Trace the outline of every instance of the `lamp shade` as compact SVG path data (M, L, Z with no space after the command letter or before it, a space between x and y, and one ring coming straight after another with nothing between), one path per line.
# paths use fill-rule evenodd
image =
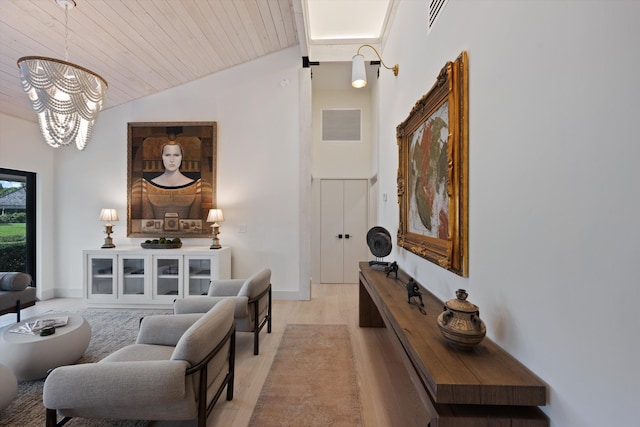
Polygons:
M220 222L224 221L224 217L223 213L221 209L210 209L208 215L206 222Z
M112 208L105 208L101 210L100 216L100 220L109 222L114 221L119 221L117 210Z
M364 61L364 56L360 54L355 54L352 59L352 86L355 88L360 88L365 87L367 83L365 66Z

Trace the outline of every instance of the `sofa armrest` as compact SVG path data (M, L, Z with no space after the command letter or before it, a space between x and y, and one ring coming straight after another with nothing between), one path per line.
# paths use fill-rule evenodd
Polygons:
M210 285L209 290L207 296L236 296L244 284L246 280L244 279L228 279L224 280L213 280Z
M143 361L94 363L65 366L54 369L46 379L43 391L43 401L46 408L55 409L102 406L156 405L165 402L173 402L184 397L186 393L186 370L188 366L187 361Z
M153 315L144 317L142 320L136 343L139 344L151 344L158 345L175 346L185 332L198 320L202 317L202 314L197 314L166 315Z

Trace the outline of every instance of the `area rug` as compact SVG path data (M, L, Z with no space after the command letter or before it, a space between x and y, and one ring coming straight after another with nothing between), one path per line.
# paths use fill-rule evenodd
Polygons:
M138 332L140 319L151 314L169 314L170 311L162 310L146 311L137 311L119 312L113 311L88 311L74 312L85 318L91 327L92 333L90 344L82 357L77 363L89 363L96 362L118 349L135 342ZM31 381L19 381L18 386L18 394L8 407L0 412L0 426L45 426L45 410L42 400L42 394L44 379ZM64 426L109 427L133 427L148 426L148 422L142 421L99 420L73 419Z
M253 412L249 425L253 427L286 426L362 426L361 408L356 375L348 328L346 325L311 325L289 324L286 328L272 365Z

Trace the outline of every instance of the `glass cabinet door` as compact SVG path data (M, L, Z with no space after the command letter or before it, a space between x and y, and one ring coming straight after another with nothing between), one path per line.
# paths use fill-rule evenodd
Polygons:
M88 265L89 263L88 279L88 298L94 298L107 297L111 298L115 296L115 277L114 273L115 261L115 257L113 256L106 257L102 256L89 256Z
M156 299L165 299L171 301L182 296L181 287L182 289L182 257L178 256L153 256L155 281L153 281L154 285L153 296Z
M119 275L121 281L119 298L144 298L145 294L145 284L148 282L145 279L145 273L147 269L146 264L147 257L128 257L122 256L119 260L121 269Z
M186 289L187 296L207 295L211 279L212 264L212 260L210 257L202 258L197 258L187 257L186 260L187 264Z

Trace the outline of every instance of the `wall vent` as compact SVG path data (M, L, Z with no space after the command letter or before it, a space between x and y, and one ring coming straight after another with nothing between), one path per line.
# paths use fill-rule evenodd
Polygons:
M322 109L322 141L335 142L348 142L361 141L361 109Z
M441 12L444 8L448 1L449 0L429 0L429 11L428 34L435 24L436 21Z

